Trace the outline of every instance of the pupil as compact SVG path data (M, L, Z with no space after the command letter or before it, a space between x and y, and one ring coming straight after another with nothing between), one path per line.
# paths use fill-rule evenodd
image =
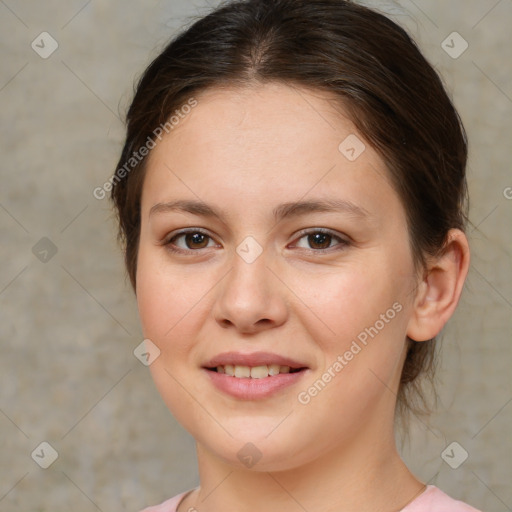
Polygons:
M324 249L329 247L331 240L331 235L323 233L315 233L308 236L308 241L309 245L313 248L317 248Z
M196 249L197 248L202 248L206 247L207 243L207 239L206 235L199 233L190 233L186 235L186 245L190 248L192 248L191 245L194 245Z

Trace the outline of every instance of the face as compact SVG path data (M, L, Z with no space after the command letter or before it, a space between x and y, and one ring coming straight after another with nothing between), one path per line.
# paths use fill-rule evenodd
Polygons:
M143 189L136 293L144 335L159 348L160 354L150 367L156 386L172 413L211 455L233 465L247 465L245 455L261 457L255 469L280 470L295 467L357 442L373 443L392 424L395 393L403 363L407 326L413 306L414 272L404 208L388 180L384 163L339 108L322 93L273 84L234 90L211 90L197 97L198 105L151 152Z

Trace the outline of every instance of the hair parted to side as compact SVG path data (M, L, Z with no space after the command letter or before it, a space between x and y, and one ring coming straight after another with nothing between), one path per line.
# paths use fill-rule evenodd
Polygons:
M376 149L386 163L390 181L398 194L406 211L412 253L418 270L424 272L426 258L442 253L449 228L464 229L467 216L467 189L465 171L467 156L467 140L461 121L437 74L405 31L385 16L353 2L342 0L235 0L228 1L175 37L146 70L138 84L133 101L128 111L126 140L117 167L118 171L148 139L155 139L154 130L168 121L172 114L193 96L211 88L247 86L257 83L278 82L329 93L348 114L363 138ZM119 220L119 238L124 248L126 269L135 290L140 224L140 207L146 157L121 179L114 181L111 195ZM408 351L401 378L396 411L427 409L419 376L432 380L435 355L435 340L419 342L408 340Z

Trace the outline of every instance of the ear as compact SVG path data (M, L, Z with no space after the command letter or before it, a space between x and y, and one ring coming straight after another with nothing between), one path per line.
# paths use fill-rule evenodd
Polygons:
M469 245L465 235L460 229L451 229L448 234L445 246L441 255L429 261L423 277L417 289L413 308L407 330L407 336L416 341L424 341L432 339L441 331L445 324L452 315L458 303L468 271L470 258L469 253Z

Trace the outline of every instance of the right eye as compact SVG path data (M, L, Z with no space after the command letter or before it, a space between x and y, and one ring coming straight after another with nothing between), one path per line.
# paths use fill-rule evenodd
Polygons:
M195 251L215 246L214 240L207 234L202 231L195 229L192 230L180 231L165 242L165 246L169 248L171 251L180 252L184 252Z

